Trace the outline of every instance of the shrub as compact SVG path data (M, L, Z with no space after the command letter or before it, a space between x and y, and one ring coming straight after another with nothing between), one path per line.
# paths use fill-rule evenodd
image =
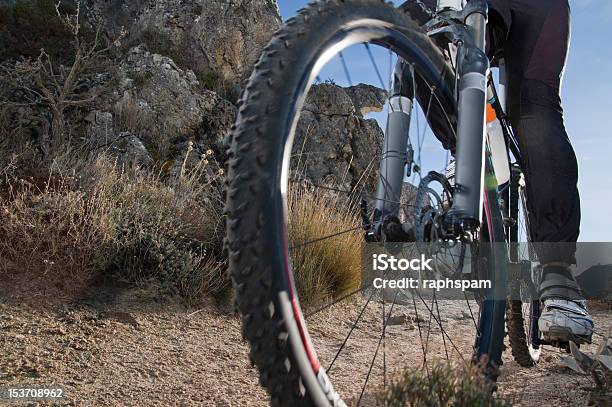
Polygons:
M42 0L30 1L18 0L12 5L0 5L0 60L25 57L36 58L43 47L55 59L62 63L67 63L74 55L74 50L64 45L72 39L70 29L64 25L56 11L55 2L51 0ZM74 12L60 3L60 12Z
M117 217L118 233L111 243L114 256L107 261L104 269L111 270L118 275L135 283L153 280L160 281L168 292L180 294L193 301L205 294L214 294L226 288L227 282L224 271L224 262L221 258L221 243L223 231L222 202L218 171L206 174L210 169L203 159L197 167L186 175L178 175L178 181L171 184L152 180L150 175L128 185L122 192L122 201L130 204L124 206Z
M362 235L359 229L333 237L301 246L298 245L358 227L360 223L355 205L333 194L314 190L305 184L295 184L290 191L288 202L289 212L289 222L288 229L291 246L296 246L291 252L291 259L297 287L301 301L306 304L315 304L328 298L339 296L358 287L360 283L361 251Z
M474 366L459 366L440 362L427 371L419 370L413 370L405 372L399 381L391 385L384 397L385 404L391 407L398 406L492 406L510 406L506 401L495 398L492 392L494 386L484 375L481 368Z
M74 14L65 14L60 2L55 5L47 0L38 0L32 4L28 2L19 2L9 7L0 7L0 27L4 18L11 10L16 20L14 24L18 34L18 40L37 52L37 57L28 57L28 53L22 50L15 57L15 61L4 61L0 56L0 96L11 118L9 127L19 129L23 122L32 122L32 113L37 112L37 122L46 122L48 126L43 126L34 132L44 157L50 160L67 145L71 144L74 130L73 126L106 90L103 86L87 84L88 80L95 84L98 75L103 68L108 66L108 56L126 33L122 32L114 41L104 39L99 27L94 34L89 35L83 32L81 24L80 3L76 3ZM28 25L19 21L19 16L33 21L32 26L52 27L59 25L63 34L60 41L55 40L55 49L60 43L59 49L71 56L67 60L44 48L34 48L33 44L21 38L21 32L28 32ZM2 48L3 36L0 28L0 49ZM46 110L48 114L41 114L41 110Z
M142 141L153 160L158 164L162 164L175 159L177 154L177 147L176 146L178 139L176 135L181 131L176 125L169 122L163 122L160 124L156 119L156 114L148 108L140 105L132 98L123 98L117 102L112 106L113 116L116 121L116 128L121 132L126 132L137 135Z
M120 168L108 157L102 156L92 162L80 160L71 154L55 159L46 186L41 189L27 180L12 177L5 170L7 196L0 199L0 271L4 276L17 281L30 281L31 291L52 289L67 297L82 294L98 277L107 276L136 284L159 282L164 291L181 294L190 301L198 301L204 295L222 292L228 285L224 273L224 261L221 255L222 206L219 170L204 161L193 170L170 179L163 179L137 168L127 171Z

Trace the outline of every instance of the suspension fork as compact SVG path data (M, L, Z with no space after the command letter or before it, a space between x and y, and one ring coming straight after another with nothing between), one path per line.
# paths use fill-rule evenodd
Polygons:
M487 80L489 69L489 61L485 53L486 29L488 10L486 0L471 0L464 11L466 25L471 35L465 37L459 44L457 59L459 81L458 86L458 116L455 183L455 188L452 207L447 218L450 227L457 232L470 232L479 227L482 219L484 183L485 131L485 111L487 95Z
M382 222L389 217L397 217L399 213L403 180L406 174L406 164L410 166L412 159L412 149L409 138L410 121L415 93L414 84L414 67L399 58L394 70L389 98L389 111L382 152L373 220L374 220L375 233L379 234Z

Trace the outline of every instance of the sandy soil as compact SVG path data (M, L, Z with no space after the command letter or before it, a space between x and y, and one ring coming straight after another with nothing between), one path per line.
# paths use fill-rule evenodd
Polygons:
M248 361L248 347L241 339L238 318L211 305L199 310L189 309L173 301L156 302L141 291L127 291L109 301L87 300L60 306L34 307L0 299L0 387L61 384L67 395L60 405L106 406L203 405L228 406L265 406L269 399L259 385L256 372ZM442 342L442 333L434 320L430 322L424 306L416 307L420 317L415 319L413 306L395 305L392 320L371 373L364 399L366 405L371 405L384 385L382 354L384 354L388 381L403 367L419 367L423 359L423 344L427 344L428 361L448 356L454 360L469 357L473 338L473 323L464 304L454 302L441 306L442 325L453 341ZM581 376L564 367L559 358L565 354L547 348L538 367L527 369L518 366L507 352L499 383L499 393L517 405L526 406L556 405L561 406L586 405L592 385L588 377ZM330 373L337 389L348 400L356 401L368 371L380 337L382 304L372 301ZM324 367L328 366L359 312L354 303L309 317L309 325ZM610 311L596 311L594 315L601 332L612 326ZM596 344L585 348L594 351Z

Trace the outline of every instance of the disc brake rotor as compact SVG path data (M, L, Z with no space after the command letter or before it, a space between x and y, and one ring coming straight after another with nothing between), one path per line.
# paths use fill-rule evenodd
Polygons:
M436 172L432 171L420 181L415 200L414 206L412 206L416 241L419 251L434 260L436 275L451 278L462 272L466 250L466 244L452 236L447 236L443 229L445 213L452 207L452 186L445 176Z

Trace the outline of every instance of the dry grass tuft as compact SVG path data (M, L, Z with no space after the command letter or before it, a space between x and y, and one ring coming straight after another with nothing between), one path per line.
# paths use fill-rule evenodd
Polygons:
M30 291L44 291L68 297L82 294L94 280L104 276L140 285L152 281L160 282L166 292L180 294L192 302L228 288L221 251L223 223L220 173L217 168L202 163L193 170L174 179L163 179L141 169L122 170L106 155L89 162L68 155L56 158L51 168L48 181L42 189L24 179L12 176L5 170L5 186L9 194L0 199L0 274L5 279L28 283ZM20 286L23 295L28 295L28 287Z
M297 247L290 254L300 300L306 304L316 304L328 298L336 297L356 288L360 285L362 232L358 229L353 231L309 244ZM334 194L313 190L305 185L293 185L288 201L289 211L289 234L291 245L295 246L333 234L360 226L359 212L355 205L341 199Z
M158 162L162 162L173 156L174 143L177 141L175 135L181 133L179 129L169 123L165 123L159 126L154 113L147 108L139 105L133 98L124 98L113 105L113 111L116 122L117 129L121 132L128 132L138 136L143 142L154 160Z
M148 132L155 130L152 125L154 117L151 113L146 111L142 108L131 98L123 98L113 106L114 117L117 123L117 126L120 131L127 131L133 134L148 134Z

